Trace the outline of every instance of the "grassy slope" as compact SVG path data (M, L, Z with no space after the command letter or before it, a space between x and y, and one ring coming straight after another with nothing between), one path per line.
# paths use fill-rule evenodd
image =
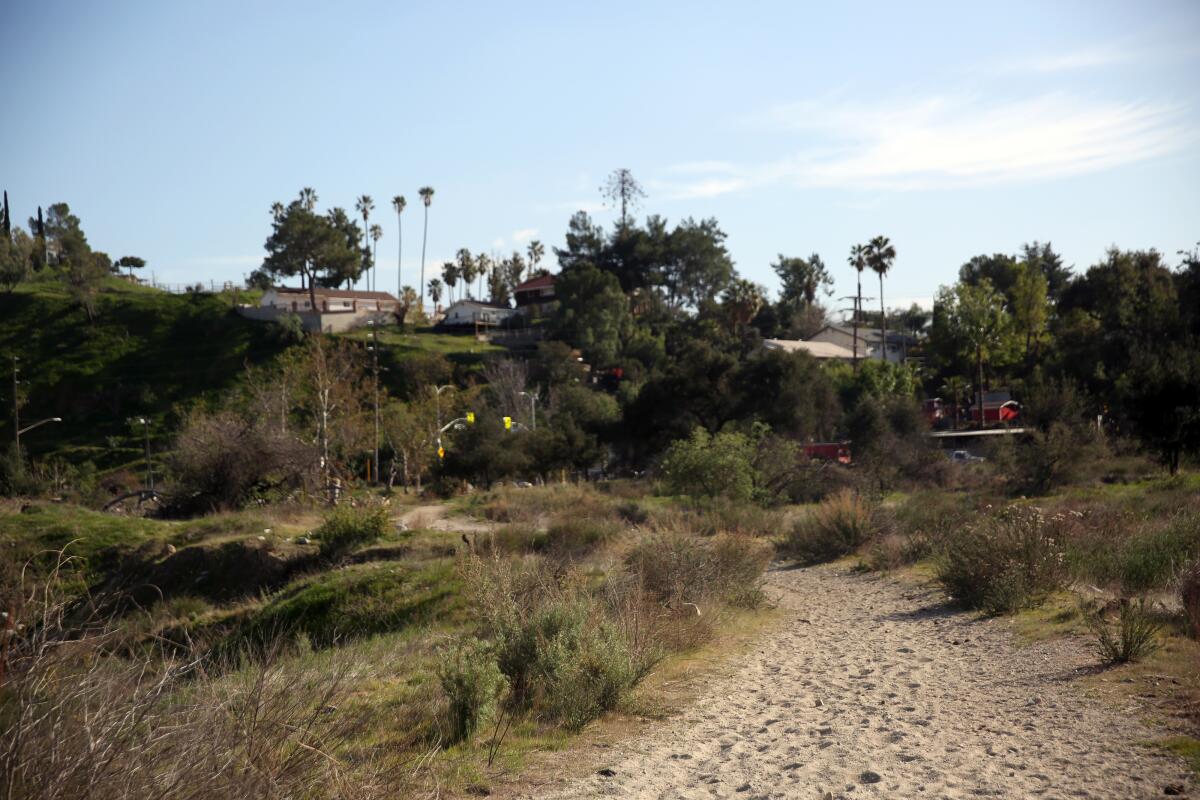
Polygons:
M233 385L245 363L261 363L274 357L283 347L272 339L269 328L235 315L232 295L175 295L111 280L97 297L97 318L92 324L59 283L24 284L11 295L0 295L0 356L19 356L28 396L22 414L26 421L61 415L65 422L29 433L24 442L35 456L56 455L75 462L90 460L105 468L139 459L142 431L131 428L128 418L149 414L160 432L164 423L171 424L184 407ZM8 412L8 364L4 364L4 411Z

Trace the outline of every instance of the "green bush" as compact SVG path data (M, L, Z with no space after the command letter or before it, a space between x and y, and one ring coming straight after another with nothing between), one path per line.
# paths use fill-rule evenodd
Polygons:
M616 706L623 695L643 676L645 671L634 658L626 639L610 624L602 623L561 629L555 638L547 640L539 656L539 667L546 680L543 705L551 716L561 721L568 729L577 730Z
M1164 528L1149 531L1129 538L1120 549L1120 581L1125 592L1136 593L1168 586L1184 564L1200 553L1200 516L1179 516Z
M1160 628L1149 613L1144 599L1134 602L1123 598L1120 605L1117 629L1115 633L1099 611L1094 609L1085 609L1084 619L1096 638L1097 651L1105 663L1117 664L1137 661L1159 648L1156 636Z
M549 552L561 555L580 555L591 551L614 538L622 531L622 527L618 522L605 518L598 519L583 517L574 517L551 525L542 539L541 546Z
M1200 558L1192 562L1181 571L1178 581L1180 598L1188 625L1189 633L1194 639L1200 639Z
M968 606L996 614L1038 604L1046 595L1062 587L1066 579L1062 548L1055 535L1054 528L1039 509L1012 505L974 524L964 526L957 535L944 542L937 564L937 577L950 596Z
M781 552L807 564L831 560L853 552L873 537L880 530L873 510L861 496L849 490L843 490L825 500L809 515L797 521L789 534L781 544Z
M353 507L344 506L335 509L328 514L322 524L315 532L320 544L320 554L326 560L335 561L343 557L362 545L372 543L387 533L390 519L386 509L378 506Z
M484 719L491 713L498 696L505 686L505 680L490 649L482 643L470 640L462 642L442 653L438 669L439 681L448 701L448 738L451 743L456 743L470 738Z
M663 460L661 468L664 485L668 492L698 498L726 497L740 501L749 501L754 493L755 473L753 466L754 448L750 439L741 433L723 432L712 436L704 428L696 427L689 438L677 440L671 444Z

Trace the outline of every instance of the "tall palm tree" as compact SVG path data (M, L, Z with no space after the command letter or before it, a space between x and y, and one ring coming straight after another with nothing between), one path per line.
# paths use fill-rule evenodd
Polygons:
M402 214L407 204L405 197L402 195L395 195L392 200L392 204L393 208L397 214L398 230L398 247L397 270L398 275L397 290L397 298L402 291L402 268L401 264L402 260Z
M454 289L457 284L460 274L458 267L454 262L447 261L443 263L442 274L443 279L448 291L448 301L454 303Z
M310 212L314 209L318 199L315 190L310 187L305 187L300 190L300 201L304 208Z
M544 256L545 252L544 245L537 239L531 241L527 247L527 254L530 264L530 273L532 274L537 271L540 261Z
M363 221L363 234L364 238L363 243L365 255L370 253L370 247L368 243L369 231L368 221L370 213L374 208L373 199L368 195L364 194L357 199L356 204L356 210L361 214ZM367 275L367 287L370 288L370 279Z
M418 193L422 200L424 207L424 223L420 277L420 286L418 290L418 298L424 297L425 286L424 271L425 263L428 221L428 208L430 207L435 190L430 186L420 187Z
M877 236L871 239L867 247L867 262L869 267L878 274L880 286L881 322L881 358L885 361L887 357L886 320L886 313L884 303L883 279L890 269L896 257L896 250L887 237L883 236Z
M462 248L456 252L457 264L457 275L463 280L464 286L464 296L471 297L471 285L476 275L476 266L472 255L467 248Z
M479 290L478 299L482 301L484 297L484 279L489 273L492 267L492 259L487 253L479 253L474 260L475 270L474 274L479 280Z
M855 244L851 249L848 262L857 272L857 290L852 320L853 326L853 360L854 370L858 369L858 344L859 338L858 331L862 308L862 295L861 282L862 274L867 265L866 255L867 250L862 244Z
M375 291L377 288L377 282L375 268L377 261L377 245L378 241L383 235L383 228L378 224L373 224L370 228L370 235L373 244L371 280L370 290Z
M436 312L442 293L442 281L435 277L430 280L428 287L428 295L434 306Z

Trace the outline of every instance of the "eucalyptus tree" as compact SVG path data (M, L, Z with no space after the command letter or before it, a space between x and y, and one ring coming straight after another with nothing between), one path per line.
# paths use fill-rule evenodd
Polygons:
M373 244L372 265L370 282L370 289L374 292L377 288L377 279L375 273L375 268L377 264L377 245L379 240L383 235L383 228L378 224L373 224L370 228L370 236Z
M357 211L361 214L363 221L363 240L364 256L370 252L370 246L368 240L370 231L369 222L370 213L374 210L374 204L371 196L364 194L357 199L355 207ZM367 282L367 288L370 289L370 279L368 275Z
M402 195L395 195L392 200L392 206L397 215L398 231L397 283L397 297L402 290L402 214L407 204L406 198Z
M887 356L887 343L886 310L884 304L883 280L893 264L896 256L896 250L887 237L883 236L876 236L870 240L867 246L867 264L879 276L880 290L881 325L881 359L886 360Z
M422 250L420 274L420 286L418 292L418 298L423 297L425 280L424 276L428 223L428 210L431 204L435 191L432 187L427 186L419 188L418 193L423 203L424 209L424 217Z

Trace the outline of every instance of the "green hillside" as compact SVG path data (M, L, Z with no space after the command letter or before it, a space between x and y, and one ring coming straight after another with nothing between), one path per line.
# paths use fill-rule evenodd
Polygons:
M168 431L181 411L199 399L217 393L235 383L244 365L268 361L285 348L268 325L252 322L235 314L233 294L171 294L112 279L97 296L97 318L91 322L61 284L46 282L24 284L11 294L0 296L0 389L4 418L0 435L11 442L11 356L19 357L25 401L21 414L24 423L58 415L65 421L59 425L47 425L23 437L23 447L36 458L60 457L73 462L92 461L104 469L140 458L142 432L129 425L131 417L148 416L154 421L152 431Z

